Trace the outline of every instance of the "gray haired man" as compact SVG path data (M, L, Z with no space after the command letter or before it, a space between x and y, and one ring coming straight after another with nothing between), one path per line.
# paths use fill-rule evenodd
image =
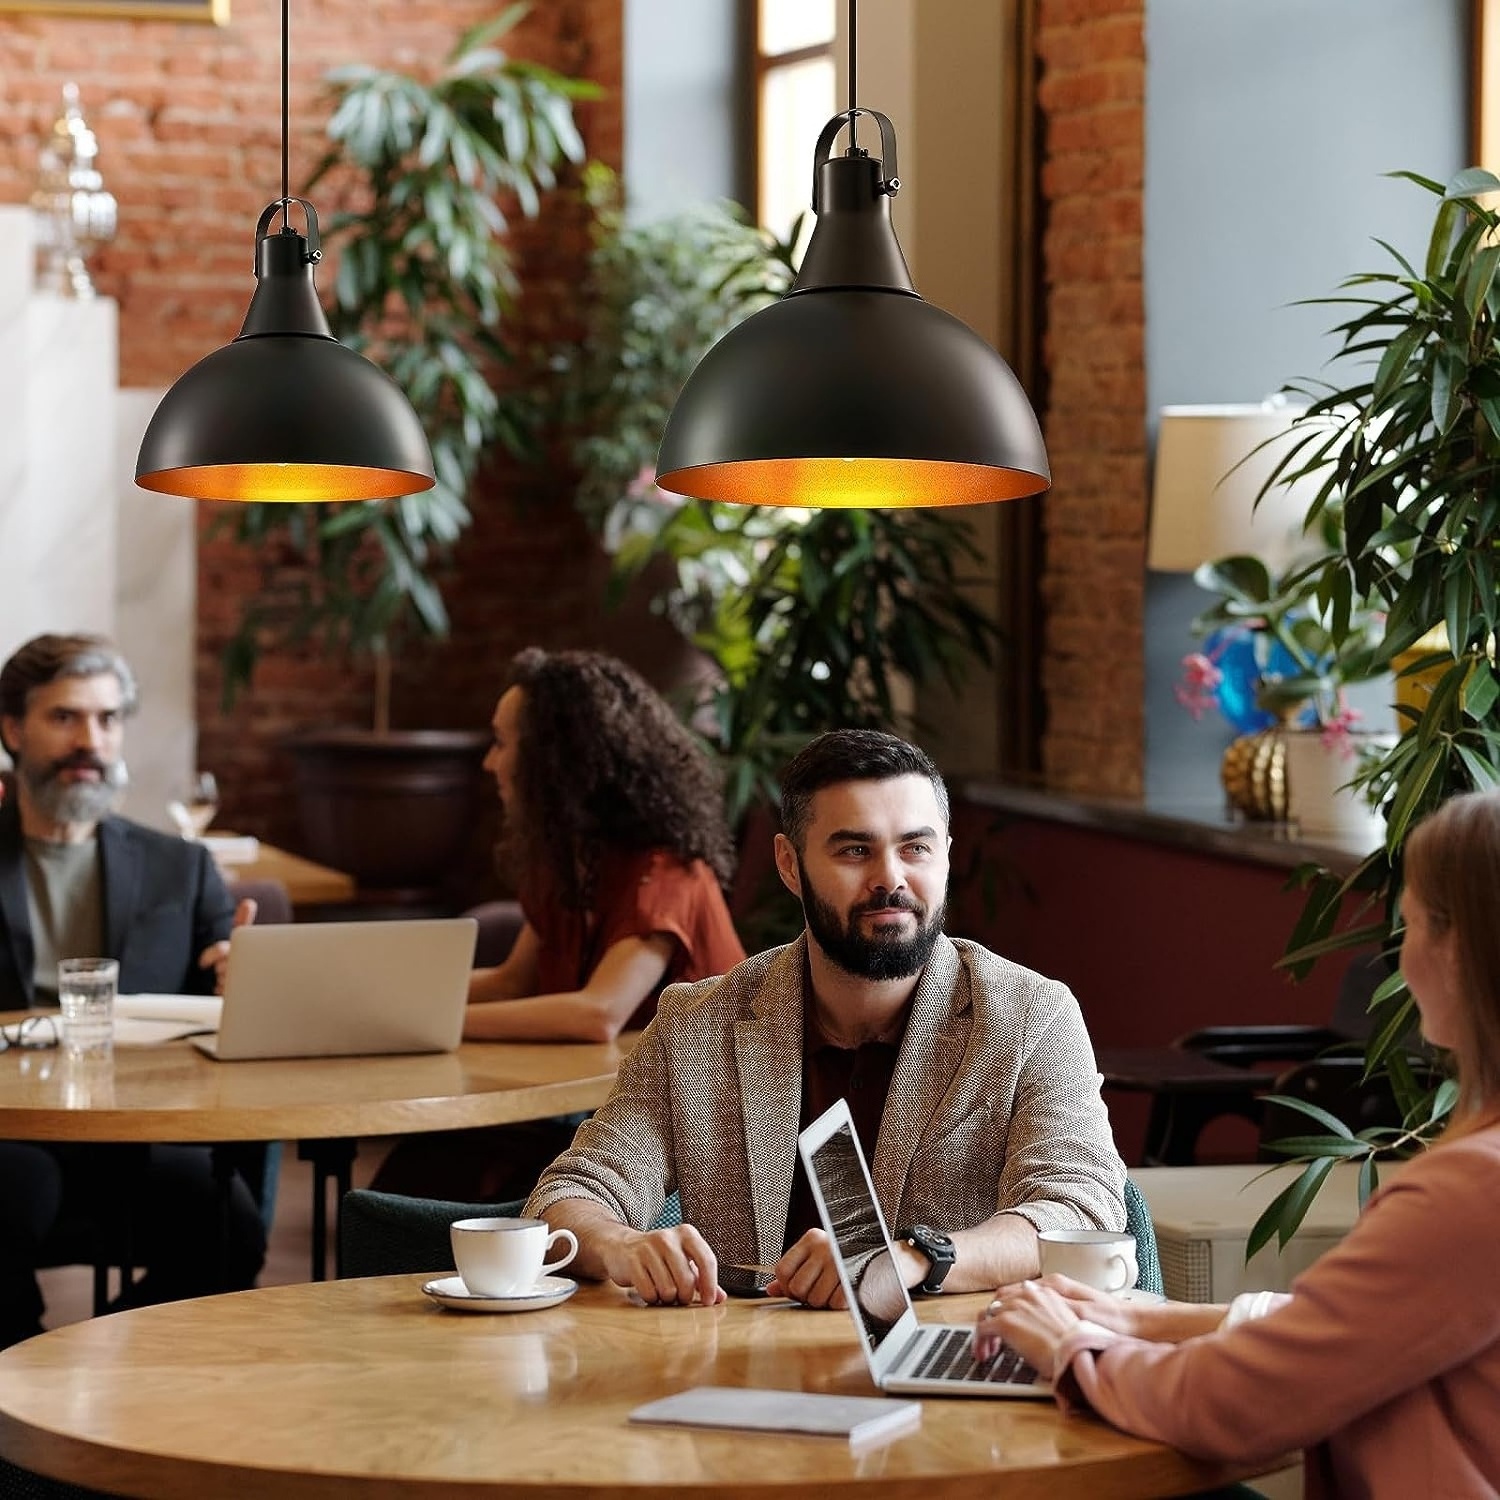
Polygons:
M113 813L127 776L123 753L125 720L136 707L136 683L129 666L109 641L95 635L48 635L28 641L0 667L0 741L15 771L0 807L0 1012L55 1005L58 960L74 957L117 958L122 992L212 992L233 925L254 919L253 902L237 910L203 846L143 827ZM0 1142L0 1347L39 1330L42 1305L32 1270L51 1256L57 1226L96 1210L104 1188L119 1182L113 1147ZM216 1290L220 1199L207 1146L155 1146L132 1194L140 1248L149 1272L132 1294L138 1300L159 1300ZM250 1286L264 1257L264 1234L258 1211L243 1184L236 1182L231 1205L230 1286Z

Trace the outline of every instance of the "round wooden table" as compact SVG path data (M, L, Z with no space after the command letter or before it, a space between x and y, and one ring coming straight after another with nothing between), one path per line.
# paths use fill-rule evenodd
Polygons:
M0 1052L0 1139L112 1142L262 1141L390 1135L510 1123L592 1108L601 1103L635 1037L627 1034L617 1045L466 1043L448 1054L216 1062L183 1040L149 1047L117 1047L110 1061L73 1060L56 1048Z
M217 1062L184 1040L143 1047L116 1047L110 1059L71 1059L59 1048L29 1050L13 1047L0 1055L0 1139L119 1143L300 1141L314 1165L311 1270L315 1280L325 1275L328 1183L333 1181L335 1204L349 1188L355 1141L361 1137L396 1135L528 1121L593 1108L603 1102L638 1033L625 1033L613 1044L465 1042L453 1053L439 1054ZM96 1288L96 1305L103 1306L102 1282Z
M732 1302L715 1308L644 1308L613 1287L585 1284L571 1300L549 1310L498 1316L445 1311L421 1295L422 1277L405 1276L278 1287L138 1309L49 1332L0 1354L0 1454L14 1463L68 1481L131 1495L183 1500L222 1494L241 1500L344 1500L355 1494L442 1498L492 1485L537 1500L614 1500L661 1495L694 1500L789 1500L806 1495L978 1497L1169 1496L1242 1477L1036 1400L926 1399L917 1432L854 1451L844 1439L629 1425L626 1414L640 1403L702 1383L873 1394L847 1313L810 1311L785 1303ZM953 1323L974 1317L985 1298L971 1295L923 1308Z

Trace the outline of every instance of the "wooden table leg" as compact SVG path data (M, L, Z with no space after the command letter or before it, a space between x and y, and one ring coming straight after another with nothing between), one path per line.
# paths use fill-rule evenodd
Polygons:
M314 1169L312 1213L312 1281L327 1280L326 1253L328 1224L327 1207L327 1183L331 1176L335 1184L335 1232L338 1205L351 1186L353 1165L357 1152L357 1142L348 1138L301 1141L298 1147L299 1159L310 1161ZM335 1236L335 1276L339 1275L338 1248Z

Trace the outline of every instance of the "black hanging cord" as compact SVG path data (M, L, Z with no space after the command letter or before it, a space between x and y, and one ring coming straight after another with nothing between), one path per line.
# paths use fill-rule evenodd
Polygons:
M283 230L290 232L289 215L290 198L289 187L289 0L282 0L281 9L281 119Z
M849 107L850 114L849 131L849 154L854 155L857 147L856 33L856 22L857 0L849 0L848 9L848 28L849 34L848 57Z

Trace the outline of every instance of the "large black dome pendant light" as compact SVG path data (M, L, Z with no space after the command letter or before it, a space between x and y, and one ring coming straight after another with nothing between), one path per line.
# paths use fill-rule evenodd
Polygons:
M312 269L321 258L317 218L311 204L289 195L288 102L289 0L281 4L282 197L262 212L256 230L256 288L242 330L233 342L193 365L166 393L147 428L137 459L136 482L145 489L197 499L304 502L372 500L414 493L435 485L433 460L422 426L399 386L373 364L334 339L316 294ZM305 237L290 226L289 211L300 203L308 223ZM276 214L282 218L280 232L270 232Z
M850 108L827 122L816 145L812 205L817 221L799 274L787 296L731 330L707 353L682 389L666 426L658 457L657 482L663 489L705 500L815 508L884 508L977 504L1024 497L1050 488L1050 470L1037 418L1012 370L992 347L958 319L923 301L916 292L891 222L889 200L898 190L895 130L884 114L854 106L855 0L849 0ZM878 122L882 156L872 159L854 140L855 120L863 114ZM831 158L832 143L847 123L851 141L843 157Z

